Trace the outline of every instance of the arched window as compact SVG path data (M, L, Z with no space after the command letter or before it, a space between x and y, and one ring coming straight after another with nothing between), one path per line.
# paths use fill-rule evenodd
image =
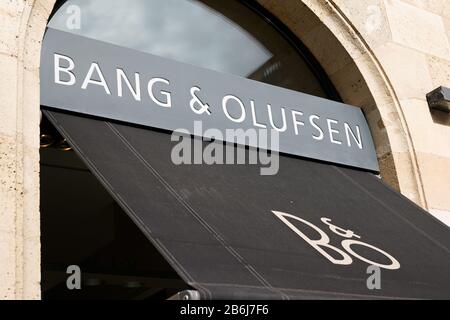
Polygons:
M49 22L49 27L130 48L216 71L227 73L318 96L338 100L338 95L320 67L302 44L288 33L278 21L254 1L227 0L129 0L125 1L109 0L69 0L61 2Z

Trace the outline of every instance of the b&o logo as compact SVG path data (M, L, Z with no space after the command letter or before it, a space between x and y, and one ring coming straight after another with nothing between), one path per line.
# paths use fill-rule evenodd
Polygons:
M370 244L360 241L361 237L350 230L345 229L332 224L332 220L324 217L320 220L328 227L330 231L345 239L341 243L342 249L330 244L330 238L324 231L312 223L293 215L277 211L271 211L276 216L293 231L327 259L334 264L341 265L352 265L354 257L370 265L390 270L395 270L400 269L400 264L397 259L385 251ZM355 252L353 248L358 246L365 247L385 256L391 263L385 264L372 260ZM315 240L309 237L292 223L290 221L295 220L304 224L315 230L320 237L319 239ZM329 254L325 249L331 250L338 254L341 258L336 258Z

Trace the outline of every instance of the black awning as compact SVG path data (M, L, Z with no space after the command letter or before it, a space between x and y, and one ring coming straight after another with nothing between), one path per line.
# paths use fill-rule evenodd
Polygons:
M261 176L259 167L250 165L173 165L170 156L173 145L167 133L155 131L52 111L45 113L124 210L185 281L199 292L203 299L236 298L256 299L261 298L284 299L319 298L450 298L450 229L408 200L385 185L373 174L316 162L280 156L280 170L276 176ZM369 265L380 265L381 289L368 290L367 283L372 271Z

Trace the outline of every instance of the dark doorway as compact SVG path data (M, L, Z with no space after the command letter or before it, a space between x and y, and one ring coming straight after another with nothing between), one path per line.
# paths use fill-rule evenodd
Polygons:
M41 127L41 193L42 295L43 299L167 299L179 291L186 289L186 285L106 191L44 116ZM69 290L65 281L72 275L65 272L70 265L80 266L81 272L81 289Z

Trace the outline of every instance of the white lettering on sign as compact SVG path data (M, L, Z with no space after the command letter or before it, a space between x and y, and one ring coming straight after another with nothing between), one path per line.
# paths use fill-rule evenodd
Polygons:
M298 116L303 116L303 112L293 110L292 113L294 128L295 134L298 135L299 135L299 130L298 125L303 126L305 125L304 122L298 120L297 117Z
M329 227L330 231L346 239L341 242L343 250L331 244L329 236L321 229L312 223L293 215L287 213L276 211L271 212L276 216L293 231L327 259L334 264L343 265L351 265L353 262L353 258L356 258L371 265L390 270L395 270L400 269L400 264L396 258L383 250L367 243L357 240L351 238L361 239L360 235L356 235L352 230L347 230L332 224L331 219L325 218L321 218L322 223L323 223ZM355 252L352 248L358 246L365 247L385 256L390 262L389 264L385 264L373 261ZM290 219L297 221L315 230L320 238L316 240L309 237L290 221ZM339 255L339 258L337 258L327 252L328 249Z
M117 75L117 80L118 96L121 97L123 96L123 86L122 81L125 80L125 82L128 88L136 101L141 101L140 77L139 73L135 72L135 85L133 89L133 87L124 71L121 69L116 69Z
M270 104L267 104L268 111L269 117L270 122L273 129L279 132L284 132L287 130L287 126L286 117L285 108L282 107L281 110L282 117L283 121L282 120L283 125L281 127L277 127L274 122L273 118L272 107Z
M55 54L54 57L54 80L56 84L70 86L75 84L76 82L76 78L72 71L75 67L74 61L70 58L70 57L57 54ZM69 80L65 81L61 80L61 73L63 73L69 77ZM68 62L68 66L66 67L61 66L61 61L64 59L67 64Z
M344 123L345 131L347 139L347 144L350 148L352 146L350 138L351 135L353 139L356 143L359 149L363 149L363 146L361 136L360 129L358 125L355 126L356 130L356 136L355 134L352 130L351 126L347 123Z
M111 92L106 81L102 72L99 65L96 63L92 63L86 76L81 87L82 89L86 90L89 84L95 85L102 86L107 94L111 96ZM100 79L98 80L94 79L94 71L96 75L97 76L95 77Z
M71 57L58 54L54 54L54 82L59 85L72 86L78 83L74 72L75 68L75 63ZM124 93L123 86L123 81L127 87L128 90L136 101L141 101L141 78L139 73L135 72L134 75L134 84L131 83L129 78L123 69L117 67L116 70L117 96L122 98ZM88 90L90 85L94 85L102 87L107 95L111 95L110 87L98 63L92 62L82 84L80 89ZM168 108L172 107L171 93L169 91L161 90L156 93L164 98L157 99L154 88L158 84L170 85L169 81L164 78L156 77L149 80L147 86L148 95L151 100L152 101L159 106Z
M160 94L164 96L165 97L165 101L158 100L155 96L153 90L154 85L157 83L162 83L166 85L170 85L169 81L165 79L156 77L158 78L156 78L151 79L148 83L148 92L150 97L153 102L162 107L171 108L172 106L171 97L171 93L167 91L160 91Z
M192 100L186 102L188 108L197 115L211 116L214 109L221 109L226 119L232 122L241 124L248 120L254 128L271 128L281 133L289 132L298 137L308 132L314 141L322 141L327 140L333 144L340 145L350 148L356 147L361 150L363 149L363 139L360 126L313 114L308 115L303 112L284 105L276 107L269 103L260 106L256 105L255 99L245 99L234 94L226 94L221 99L221 106L214 106L202 101L202 89L198 86L191 86L189 89ZM102 68L110 68L110 66L103 66L96 62L91 62L87 71L82 70L83 80L80 89L93 91L95 87L100 87L108 95L112 95L111 90L117 89L116 95L122 99L126 95L131 96L134 101L145 103L141 88L141 81L147 76L135 71L131 77L123 68L115 67L115 79L106 79ZM80 70L76 70L76 62L70 57L54 53L53 65L54 69L54 83L63 86L73 86L77 84L77 78L80 74ZM160 107L172 108L172 94L170 89L162 90L171 86L171 80L157 76L150 78L147 82L147 101ZM116 85L111 85L114 80Z
M231 95L226 95L222 100L222 105L224 113L228 119L234 122L239 123L243 122L245 120L246 116L246 111L245 107L243 103L238 97ZM229 108L230 102L229 104L229 100L237 102L233 105L235 105L239 106L239 110L238 113L241 114L237 117L233 117L231 114L230 116Z
M252 114L253 126L257 128L261 128L266 129L267 127L268 126L262 123L258 123L256 113L255 105L255 101L251 99L250 104Z
M313 139L320 141L324 139L324 133L323 131L314 120L320 120L320 117L316 115L311 115L309 118L310 123L314 129L316 129L319 134L317 135L318 134L313 135Z
M332 127L333 124L338 124L338 121L331 119L327 119L328 129L330 136L330 140L332 143L341 145L342 143L341 141L337 140L336 140L334 135L337 134L339 135L340 131Z

